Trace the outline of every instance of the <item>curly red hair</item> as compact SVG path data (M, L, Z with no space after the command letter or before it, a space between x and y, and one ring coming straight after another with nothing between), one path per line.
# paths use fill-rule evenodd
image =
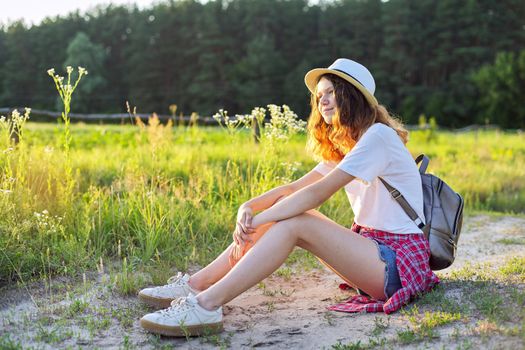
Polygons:
M408 132L399 120L390 115L384 106L380 105L374 106L370 105L362 93L347 81L333 74L325 74L318 79L325 78L332 82L334 87L337 110L332 119L332 124L326 124L318 108L319 100L316 93L311 93L311 112L308 121L308 139L307 148L315 157L325 161L340 161L353 147L366 130L375 123L382 123L394 129L405 144L408 140Z

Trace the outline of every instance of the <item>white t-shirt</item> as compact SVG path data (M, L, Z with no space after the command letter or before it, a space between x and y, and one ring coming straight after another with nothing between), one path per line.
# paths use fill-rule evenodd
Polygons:
M324 176L336 167L357 178L344 187L355 215L354 221L359 225L398 234L423 233L392 197L378 176L382 178L402 194L421 219L425 220L423 209L423 197L421 180L417 166L408 150L394 129L380 123L375 123L365 132L353 148L339 163L331 162L321 162L313 169Z

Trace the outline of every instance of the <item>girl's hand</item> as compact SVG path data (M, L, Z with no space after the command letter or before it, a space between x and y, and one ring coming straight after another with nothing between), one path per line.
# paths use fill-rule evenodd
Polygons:
M236 227L233 233L233 239L236 244L242 247L248 242L252 243L252 240L249 235L253 234L255 232L255 228L252 227L253 213L252 209L247 206L241 205L238 211L236 225Z

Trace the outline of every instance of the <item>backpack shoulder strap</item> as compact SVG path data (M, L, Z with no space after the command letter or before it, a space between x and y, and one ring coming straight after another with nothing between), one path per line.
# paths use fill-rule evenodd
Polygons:
M419 170L420 174L425 174L428 166L429 164L429 158L424 154L420 154L415 160L416 165L417 164L422 163L419 167Z
M409 204L402 194L396 189L386 182L383 178L379 177L381 181L385 186L390 193L392 197L396 200L405 212L410 218L418 227L418 228L423 229L425 225L423 221L419 217L413 208Z
M418 227L418 228L423 229L425 225L423 221L419 217L415 211L400 192L385 181L382 177L378 177L390 193L392 197L396 200L405 212L410 218ZM416 164L422 163L419 167L419 171L421 175L425 174L429 163L429 159L425 154L420 154L415 160Z

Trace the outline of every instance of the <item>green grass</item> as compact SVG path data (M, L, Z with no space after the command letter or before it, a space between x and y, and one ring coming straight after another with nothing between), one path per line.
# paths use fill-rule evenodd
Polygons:
M18 342L12 339L10 334L5 334L1 336L0 337L0 349L7 350L14 350L23 349L23 346Z
M65 331L57 327L50 328L46 328L39 326L37 334L35 338L36 341L42 342L50 344L56 344L62 342L67 339L73 338L73 332L70 330Z
M121 266L123 271L118 272L114 277L114 284L116 289L120 294L125 296L136 295L140 289L144 287L146 283L146 281L142 273L138 272L128 263L126 258L124 258Z
M275 272L276 274L277 275L283 277L285 281L289 281L291 278L292 273L292 269L291 268L287 266L284 266L280 268Z
M68 310L67 308L66 316L70 318L76 317L77 315L81 314L88 309L89 305L90 304L85 301L81 300L74 300L69 306Z
M525 257L513 257L505 263L505 265L500 268L499 272L505 276L514 276L521 280L521 282L525 282Z
M357 341L349 344L343 344L339 342L331 347L334 350L358 350L365 349L361 343L361 341Z
M65 176L67 165L61 139L63 131L59 125L27 123L22 144L11 151L0 155L0 168L12 175L0 177L0 211L0 284L56 275L77 275L83 271L95 269L101 257L106 261L127 259L129 269L116 277L115 282L121 293L133 293L142 283L129 277L138 265L144 269L163 265L162 270L153 277L156 283L164 280L174 271L208 263L230 243L237 208L243 202L274 187L301 177L317 163L304 152L305 135L296 135L286 142L256 145L247 131L236 132L232 135L218 128L147 126L141 129L131 125L71 125L72 142L69 154L73 171L72 180ZM467 211L490 211L524 213L525 205L525 167L517 165L525 163L525 137L521 134L490 131L459 134L441 131L428 143L423 132L413 131L408 147L412 154L426 153L431 158L430 171L439 175L465 197ZM321 207L321 211L343 225L350 225L353 219L345 193L340 191ZM288 262L299 262L306 267L316 267L319 263L307 253L296 251ZM70 181L73 185L70 196L68 188ZM515 240L508 244L521 244Z
M525 245L525 237L520 237L516 238L506 238L498 240L495 242L498 243L508 245Z

